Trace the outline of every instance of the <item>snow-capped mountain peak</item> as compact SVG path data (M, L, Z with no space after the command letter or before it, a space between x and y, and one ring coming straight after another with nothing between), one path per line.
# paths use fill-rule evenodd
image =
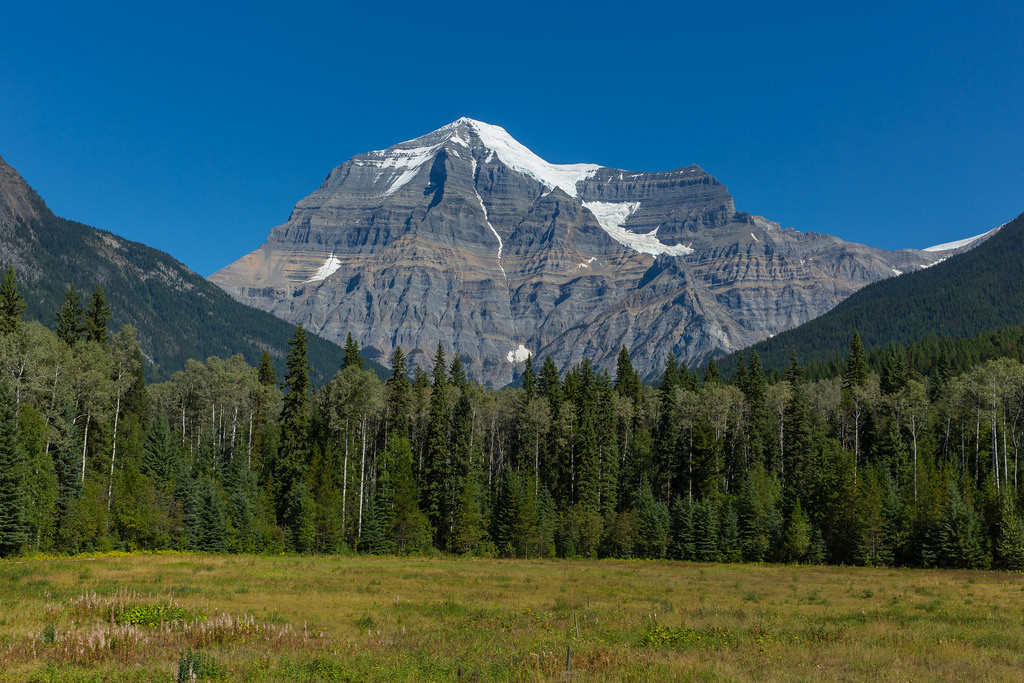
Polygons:
M463 117L423 136L400 143L387 149L369 153L364 161L380 167L377 179L382 179L391 170L390 181L382 193L384 197L392 195L411 181L425 164L433 159L442 148L451 143L478 153L482 161L491 161L496 157L509 168L536 180L549 190L557 187L570 196L577 197L577 183L593 176L601 166L594 164L553 164L543 159L516 140L503 127Z

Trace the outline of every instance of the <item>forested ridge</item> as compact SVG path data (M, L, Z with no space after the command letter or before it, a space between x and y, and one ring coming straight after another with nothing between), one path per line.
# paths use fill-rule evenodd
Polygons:
M939 353L929 368L918 367L922 352L894 345L869 353L852 330L846 359L834 374L810 382L793 355L785 374L769 382L757 354L739 360L727 381L712 362L700 377L669 355L657 385L643 385L623 348L613 373L585 361L572 369L528 361L521 388L486 389L468 380L462 362L438 347L432 368L407 368L401 349L395 351L388 380L365 368L351 337L337 375L318 389L311 384L305 331L296 328L280 382L267 354L255 367L239 356L189 361L166 382L146 385L138 336L129 324L109 335L108 316L94 295L86 304L70 289L54 319L55 331L21 317L26 307L11 268L0 287L0 556L37 551L66 553L110 549L189 549L213 552L386 553L449 553L527 557L630 557L717 561L819 562L876 565L1024 568L1024 537L1018 469L1024 434L1024 367L1019 335L961 341L964 349L984 346L985 352Z
M854 293L826 314L754 345L766 369L783 371L794 351L805 365L834 362L837 351L846 347L853 329L859 331L865 345L884 348L888 343L910 344L930 337L968 337L999 328L1024 324L1024 217L1024 213L1005 225L995 234L977 246L926 269L875 282Z
M26 307L24 318L48 324L71 283L81 286L85 297L97 286L102 288L111 310L111 322L118 328L128 323L136 328L149 380L166 380L191 357L242 354L251 363L257 363L263 351L269 351L275 365L282 367L292 326L265 312L244 305L167 254L146 245L118 237L112 233L54 215L41 198L0 157L0 261L15 266ZM338 345L315 336L309 340L309 354L315 375L320 383L330 378L342 355Z

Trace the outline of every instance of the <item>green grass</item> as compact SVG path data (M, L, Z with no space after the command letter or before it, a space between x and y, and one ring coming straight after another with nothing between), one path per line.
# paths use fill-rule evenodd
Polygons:
M1001 573L612 561L529 561L432 558L157 555L46 559L0 563L0 680L75 681L79 680L172 681L189 668L203 680L257 681L408 680L565 680L568 649L574 679L648 680L929 678L973 680L1015 679L1024 666L1024 598L1020 576Z

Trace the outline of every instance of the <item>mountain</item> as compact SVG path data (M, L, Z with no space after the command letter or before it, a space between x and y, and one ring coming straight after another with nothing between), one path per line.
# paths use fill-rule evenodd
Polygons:
M743 347L819 316L865 284L930 265L947 255L947 251L885 251L815 233L801 233L736 209L726 187L695 164L669 172L637 173L589 164L553 165L538 157L499 127L463 118L428 134L383 150L360 154L332 170L320 187L296 206L287 222L273 229L263 246L209 277L237 299L338 341L350 331L362 347L384 359L399 344L413 362L429 367L438 341L464 359L472 376L493 386L508 383L521 371L527 354L551 356L562 368L588 357L608 368L624 344L643 375L659 371L670 349L690 363Z
M784 368L794 350L802 364L845 358L854 331L859 332L865 347L884 346L890 342L906 344L930 337L970 337L989 331L1024 324L1024 213L1009 222L974 239L974 248L951 257L928 269L875 283L863 288L822 316L753 346L766 368ZM968 245L952 243L957 250Z
M281 371L294 326L262 311L244 306L167 254L102 230L55 216L19 174L0 157L0 266L14 265L27 306L25 317L51 325L69 284L76 284L86 301L97 284L102 286L112 313L112 330L128 322L138 329L143 354L150 365L146 373L150 379L164 379L183 367L188 357L203 360L212 355L227 357L241 352L249 363L255 364L264 350L271 352ZM341 348L331 342L311 336L308 347L310 361L319 380L330 377L340 366L343 355Z

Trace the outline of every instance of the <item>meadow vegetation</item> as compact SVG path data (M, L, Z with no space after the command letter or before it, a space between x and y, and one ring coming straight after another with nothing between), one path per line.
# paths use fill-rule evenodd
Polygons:
M968 680L1015 679L1024 668L1024 583L1018 574L994 572L605 560L523 560L438 557L197 555L170 553L0 561L0 680L189 680L190 670L197 680L643 680L933 678Z

